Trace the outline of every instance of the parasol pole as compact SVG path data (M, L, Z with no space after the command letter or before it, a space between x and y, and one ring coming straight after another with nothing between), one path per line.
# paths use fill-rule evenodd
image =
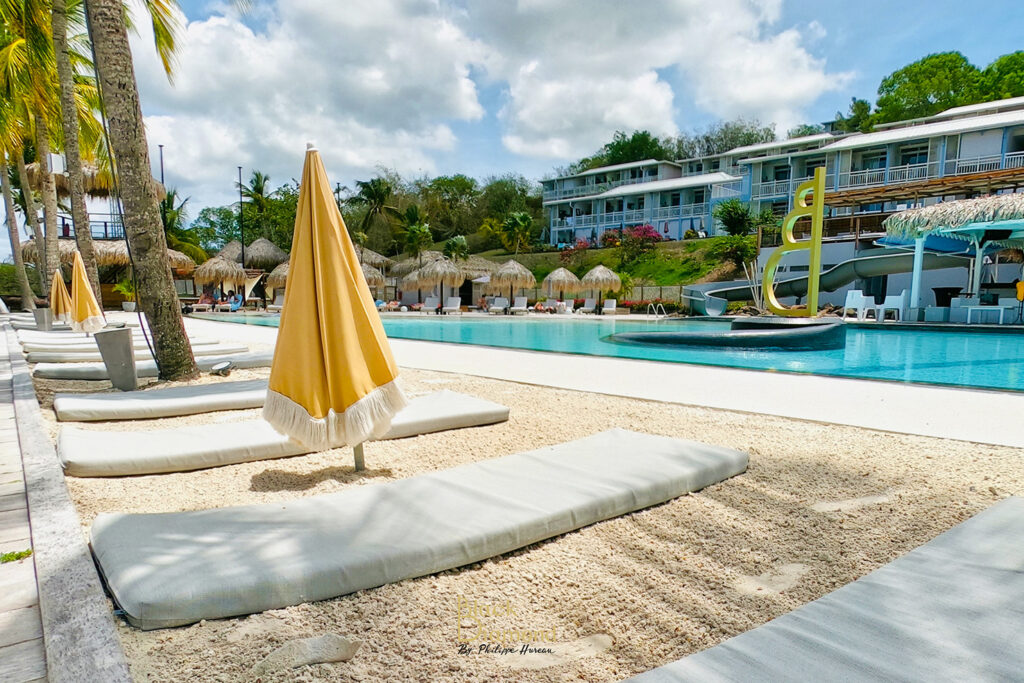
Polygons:
M354 455L354 468L357 472L365 470L364 459L364 442L360 442L353 447Z

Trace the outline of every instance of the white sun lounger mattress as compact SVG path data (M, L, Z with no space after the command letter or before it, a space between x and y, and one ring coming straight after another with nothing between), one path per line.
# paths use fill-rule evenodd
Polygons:
M22 350L26 352L60 352L65 353L98 352L98 345L94 338L87 339L51 340L26 340L21 342ZM219 340L208 338L198 337L189 339L189 343L194 347L221 344ZM133 349L148 349L147 339L137 335L133 340Z
M164 514L102 514L95 519L91 533L93 551L108 588L130 623L144 629L168 627L317 601L477 562L617 516L655 505L743 472L749 459L745 453L688 441L615 429L568 443L381 484L351 487L338 493L258 505Z
M101 361L102 357L98 349L91 351L79 351L75 352L53 351L30 352L26 354L26 362L31 363L83 363ZM222 356L231 354L248 352L248 347L235 344L213 344L193 347L192 352L195 357L204 356ZM134 350L135 360L148 360L153 358L148 348Z
M60 428L57 441L58 456L67 475L83 477L123 476L177 472L299 455L311 452L309 448L281 434L264 420L245 420L234 422L204 424L157 431L109 431L87 430L65 425ZM508 420L509 410L506 406L465 394L444 390L414 399L392 419L391 430L382 438L393 439L445 430L492 424Z
M59 393L54 397L53 408L59 421L76 421L81 422L150 419L188 415L218 411L258 408L264 404L268 385L266 379L231 381L126 392L98 393Z
M33 377L48 379L91 380L107 380L108 376L105 365L101 363L39 363L33 369ZM258 351L231 355L201 356L195 359L200 371L209 372L213 366L221 362L230 361L235 368L241 369L263 367L270 367L273 359L273 351ZM158 377L158 372L155 361L151 360L136 361L136 372L139 377Z
M1024 498L1015 497L1004 500L922 546L858 580L766 624L696 654L630 679L639 683L755 681L1017 681L1024 670L1024 647L1020 641L1024 626Z

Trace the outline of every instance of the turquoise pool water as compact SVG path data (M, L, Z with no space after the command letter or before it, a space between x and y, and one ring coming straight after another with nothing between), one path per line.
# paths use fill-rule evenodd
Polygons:
M737 349L652 347L608 342L607 337L615 332L668 330L683 325L693 329L728 329L729 321L632 321L627 318L571 319L543 316L485 318L425 315L421 317L384 317L386 334L394 338L661 361L856 378L1017 391L1024 391L1024 334L1013 332L994 332L849 326L844 350L790 352ZM277 315L249 314L245 315L195 316L256 325L277 326Z

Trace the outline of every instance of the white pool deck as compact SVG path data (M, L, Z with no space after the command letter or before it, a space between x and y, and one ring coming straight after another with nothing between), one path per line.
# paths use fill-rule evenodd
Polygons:
M505 349L468 345L391 339L392 348L400 367L457 373L573 390L846 425L886 431L1024 448L1024 393L954 388L649 361ZM274 345L277 328L187 318L186 323L189 333L248 344Z

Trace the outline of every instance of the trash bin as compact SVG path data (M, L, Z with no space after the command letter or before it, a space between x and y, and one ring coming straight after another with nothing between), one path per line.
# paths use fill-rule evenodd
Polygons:
M51 331L52 329L53 317L51 308L46 307L36 307L33 311L37 329L41 331Z
M131 328L123 327L121 328L106 328L95 333L94 335L109 378L114 388L124 391L133 391L137 389L137 376L134 355L132 332Z

